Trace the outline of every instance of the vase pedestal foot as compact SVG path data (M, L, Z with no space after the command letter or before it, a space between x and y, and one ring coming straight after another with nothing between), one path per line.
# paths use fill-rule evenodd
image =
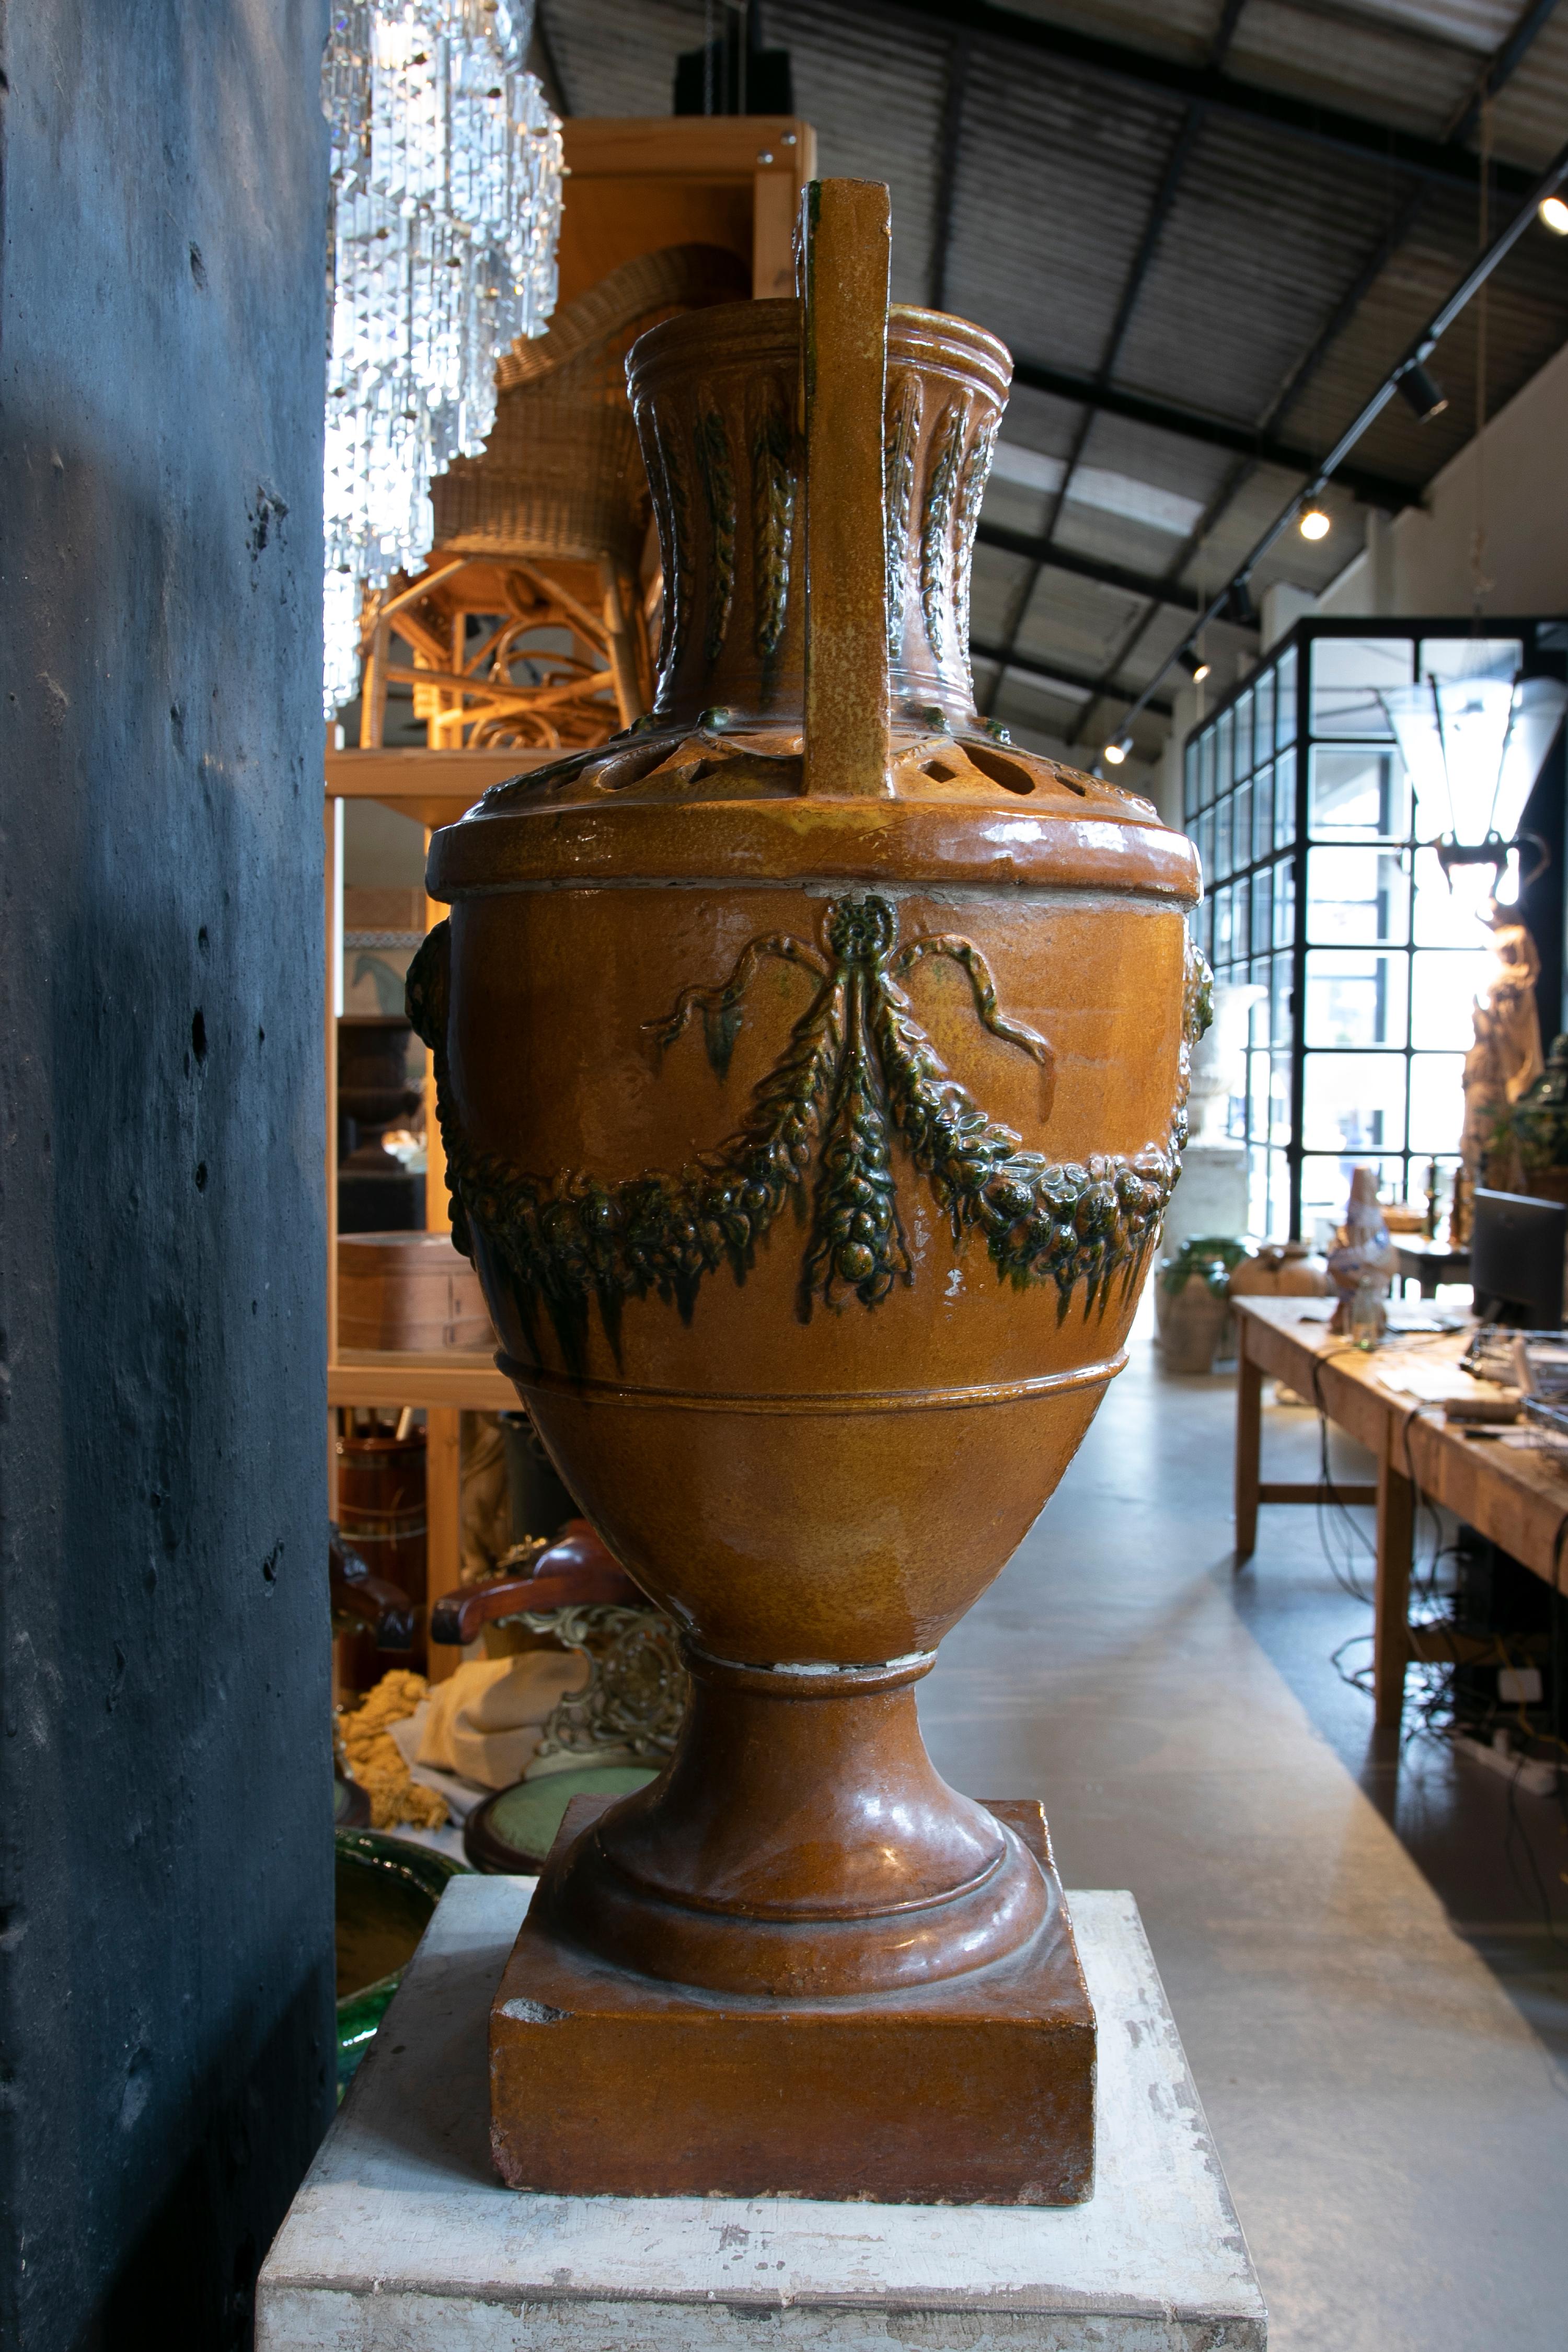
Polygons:
M921 1989L812 2000L743 1998L666 1982L598 1959L546 1924L570 1848L608 1801L583 1797L570 1807L495 1997L490 2020L492 2147L501 2177L515 2189L577 2194L795 2196L836 2200L1062 2206L1086 2200L1093 2189L1095 2023L1039 1805L1027 1800L988 1804L1039 1870L1046 1895L1041 1927L1011 1958Z

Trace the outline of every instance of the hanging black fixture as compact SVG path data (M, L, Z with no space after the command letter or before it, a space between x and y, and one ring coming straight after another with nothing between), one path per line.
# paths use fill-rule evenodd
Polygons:
M708 115L794 116L792 64L787 49L763 47L760 0L747 0L740 6L722 0L719 36L700 48L678 56L674 85L673 113L678 116Z
M1448 406L1448 397L1421 362L1415 362L1400 373L1396 381L1399 391L1420 422L1425 423L1442 414Z

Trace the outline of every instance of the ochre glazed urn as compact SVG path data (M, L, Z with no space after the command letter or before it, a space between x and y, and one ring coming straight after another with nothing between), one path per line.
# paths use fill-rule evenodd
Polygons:
M1199 889L1194 853L1138 797L1017 751L974 716L967 657L969 555L1011 362L994 339L955 319L888 307L886 190L826 182L807 198L805 300L741 303L666 321L634 347L627 372L661 531L667 607L657 707L630 736L500 788L432 844L429 888L452 907L410 974L410 1010L435 1054L456 1238L475 1258L509 1370L562 1474L610 1548L683 1629L693 1694L680 1748L657 1784L593 1817L568 1815L492 2013L493 2142L503 2176L531 2189L1065 2203L1089 2193L1095 2031L1037 1803L979 1803L945 1787L922 1748L913 1694L942 1636L999 1572L1054 1489L1116 1370L1177 1170L1202 975L1184 919Z

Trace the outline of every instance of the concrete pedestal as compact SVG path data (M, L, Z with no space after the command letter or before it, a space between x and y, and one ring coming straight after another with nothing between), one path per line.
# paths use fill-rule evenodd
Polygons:
M1186 1240L1195 1237L1239 1237L1249 1229L1247 1161L1245 1146L1227 1143L1190 1145L1184 1154L1182 1171L1163 1221L1162 1249L1165 1255L1174 1255Z
M1257 2281L1131 1895L1081 1892L1068 1898L1100 2030L1096 2195L1079 2208L921 2207L773 2200L576 2198L510 2192L497 2183L489 2151L487 2013L533 1882L475 1876L454 1881L265 2263L258 2289L257 2352L703 2352L769 2347L968 2352L1024 2345L1053 2352L1266 2352L1267 2319Z

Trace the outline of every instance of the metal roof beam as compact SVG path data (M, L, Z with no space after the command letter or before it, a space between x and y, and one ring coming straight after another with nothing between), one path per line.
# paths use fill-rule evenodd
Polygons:
M1308 484L1282 509L1213 600L1205 606L1198 628L1233 606L1238 590L1244 591L1259 562L1384 408L1395 395L1402 378L1412 367L1425 362L1445 333L1531 226L1540 204L1568 183L1568 147L1565 143L1530 190L1524 203L1427 321L1337 441ZM1135 716L1185 648L1178 647L1166 658L1129 715Z
M1512 32L1489 60L1460 117L1450 128L1449 140L1465 140L1477 130L1484 105L1499 92L1518 68L1554 12L1558 0L1534 0L1526 6Z
M973 44L967 32L962 29L954 35L950 50L938 150L927 306L939 312L946 308L946 286L968 77Z
M1134 254L1124 277L1116 311L1095 373L1094 388L1098 395L1110 387L1146 279L1155 259L1189 157L1203 128L1203 110L1188 104L1184 110ZM1072 489L1073 481L1100 413L1094 405L1084 404L1044 528L1043 541L1053 544ZM1208 52L1207 63L1215 68L1222 64L1247 0L1225 0L1221 19ZM1006 633L1007 649L1015 647L1038 581L1041 564L1034 562L1014 600ZM984 705L989 714L1004 677L999 667ZM1118 658L1104 675L1109 677L1121 667ZM1167 576L1173 577L1180 566L1167 566Z
M1310 477L1315 477L1321 461L1310 450L1246 425L1115 386L1099 386L1095 378L1015 355L1012 379L1016 384L1157 429ZM1332 478L1364 504L1394 512L1421 502L1420 486L1363 468L1342 465Z
M570 119L574 112L545 18L543 0L536 0L530 48L533 55L529 60L539 73L547 99L556 113L563 119Z
M1209 111L1426 181L1474 190L1479 183L1479 158L1458 140L1432 140L1289 93L1237 79L1219 66L1188 64L981 0L869 0L879 11L890 5L913 15L1132 84ZM1533 184L1534 174L1521 167L1493 161L1491 183L1502 196L1522 197Z
M1180 583L1091 557L1037 535L1018 531L982 519L976 533L980 543L1035 563L1073 574L1130 596L1193 612L1203 610L1203 602L1194 591Z
M1264 432L1279 424L1302 394L1407 236L1428 192L1428 183L1418 181L1411 184L1383 235L1266 415ZM1483 103L1509 80L1555 9L1557 0L1532 0L1479 79L1472 100L1450 129L1449 138L1466 138L1479 122ZM1178 575L1194 557L1227 506L1257 467L1248 457L1234 467L1212 499L1172 571ZM1127 633L1100 677L1103 690L1113 695L1115 680L1155 617L1160 606L1151 602ZM1099 699L1092 697L1083 707L1067 739L1069 746L1087 732ZM1227 0L1218 42L1226 39L1246 0Z
M997 664L1001 670L1018 670L1089 695L1106 695L1130 702L1131 693L1117 695L1116 689L1102 681L1063 664L1020 652L997 644L971 637L970 649L971 658ZM1171 715L1172 705L1165 700L1151 698L1140 706L1163 716Z
M1186 109L1169 153L1136 250L1123 281L1117 309L1094 378L1095 393L1101 393L1109 386L1149 270L1152 265L1186 163L1202 121L1196 110ZM1084 405L1043 531L1044 543L1053 543L1099 412L1091 404ZM1037 562L1022 584L1014 603L1006 633L1009 646L1016 641L1038 577ZM984 706L988 713L1001 677L1000 671Z

